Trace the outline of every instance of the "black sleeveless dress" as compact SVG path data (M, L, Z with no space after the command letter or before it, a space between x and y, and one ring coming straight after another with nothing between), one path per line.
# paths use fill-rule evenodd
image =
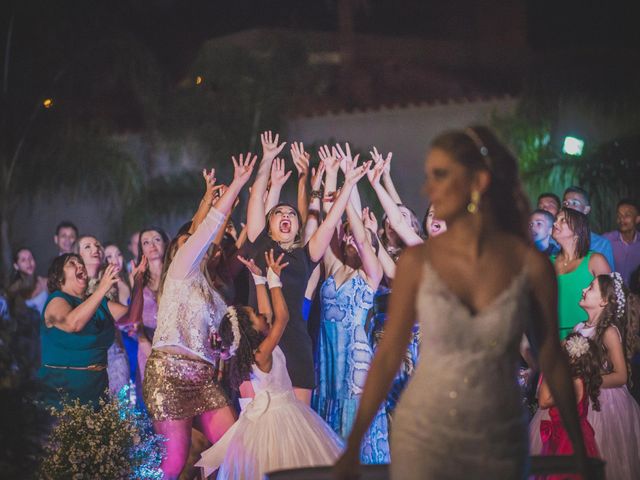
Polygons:
M276 259L281 253L285 253L282 261L290 264L282 271L281 280L283 287L283 294L289 310L290 319L281 339L279 345L285 355L287 368L293 386L298 388L313 389L315 385L315 377L312 348L312 343L303 314L304 296L308 280L317 263L312 261L307 246L295 248L289 252L285 251L273 240L268 236L266 227L253 243L247 242L247 252L249 257L254 259L257 265L265 271L265 265L264 252L268 251L273 248ZM255 287L252 282L250 289L249 304L255 309L257 305Z

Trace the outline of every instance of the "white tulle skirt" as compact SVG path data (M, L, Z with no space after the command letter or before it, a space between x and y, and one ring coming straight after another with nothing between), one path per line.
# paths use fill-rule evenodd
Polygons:
M600 453L606 462L606 480L640 480L640 407L631 395L626 386L615 388L601 389L599 398L601 410L596 411L590 406L587 418L594 430L596 442ZM538 409L530 423L529 431L531 455L539 455L542 449L542 442L540 436L540 422L549 418L547 409Z
M292 391L275 394L262 392L243 410L238 420L213 447L205 451L196 466L204 467L207 476L219 467L218 478L244 480L261 480L266 473L283 469L331 465L336 461L343 448L342 441L321 418L305 404L296 399Z

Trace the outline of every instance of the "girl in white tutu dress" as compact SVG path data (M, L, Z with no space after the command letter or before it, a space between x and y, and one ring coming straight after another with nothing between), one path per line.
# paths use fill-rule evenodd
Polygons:
M255 281L259 312L255 312L251 307L239 306L229 307L218 330L221 355L229 358L229 379L232 387L237 388L243 381L251 379L255 393L253 401L247 405L236 422L214 446L204 452L196 466L204 467L206 476L219 468L218 479L262 479L265 473L282 469L328 465L333 464L342 450L342 441L322 419L305 404L295 397L286 366L284 354L277 345L288 322L289 315L282 291L279 275L287 263L282 264L282 255L275 261L272 251L265 253L268 270L266 279L252 260L248 261L239 257L252 273ZM268 282L274 307L272 311L266 286Z
M627 383L630 378L630 361L638 347L638 325L640 318L640 306L638 298L628 292L619 273L615 272L610 274L598 275L584 291L579 305L588 313L588 320L575 325L574 331L593 340L604 353L603 380L599 395L600 411L590 408L587 417L588 421L594 429L596 442L602 458L606 463L606 478L612 480L640 480L640 408L628 390ZM530 423L531 453L536 454L540 453L541 443L539 426L541 421L548 418L547 411L539 410Z

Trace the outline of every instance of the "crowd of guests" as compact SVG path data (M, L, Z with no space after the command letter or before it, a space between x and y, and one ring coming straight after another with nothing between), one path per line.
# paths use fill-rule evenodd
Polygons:
M604 458L607 462L607 478L634 478L640 475L640 409L638 405L638 341L640 309L636 296L640 271L640 240L637 229L640 222L640 208L630 199L621 199L616 206L616 222L619 229L599 235L591 230L588 217L591 210L589 194L581 187L573 186L565 190L562 201L554 193L543 193L538 198L537 208L530 217L530 227L536 247L550 257L557 275L558 287L558 320L560 337L565 340L565 348L570 359L578 397L582 398L579 405L582 430L591 456ZM542 378L538 394L538 409L531 422L530 431L531 451L535 453L556 453L568 454L572 451L548 390ZM635 400L627 387L633 388Z
M282 157L285 145L271 131L261 135L262 159L250 153L233 158L234 174L226 186L217 181L214 170L203 172L204 194L193 217L171 239L163 229L152 225L132 234L127 247L132 261L126 265L119 246L79 232L72 222L60 222L53 238L59 254L51 261L47 279L36 275L36 262L29 248L16 249L10 283L0 298L2 316L19 318L31 332L44 403L56 406L73 397L94 405L107 391L117 395L125 385L134 384L138 407L148 412L156 430L167 438L162 468L165 478L178 478L188 460L193 426L199 428L213 446L198 463L209 472L219 469L223 478L259 478L262 473L280 468L334 463L353 427L372 359L384 334L387 304L402 251L447 233L447 224L430 205L421 220L403 203L391 175L392 154L382 155L374 146L367 161L360 162L348 144L320 147L315 169L302 143L291 143L289 167ZM617 230L598 235L589 228L590 199L587 191L575 186L565 190L562 200L553 193L542 193L529 221L530 238L538 250L549 256L557 277L558 333L570 362L587 454L606 459L608 478L640 478L640 409L630 393L636 369L640 307L632 292L638 292L640 272L639 206L627 198L616 205ZM571 453L571 445L546 381L538 371L536 335L528 331L520 345L525 383L539 407L530 424L531 452L546 454ZM417 364L422 332L415 321L402 365L360 443L359 458L362 463L390 463L389 433L393 427L394 409ZM380 219L360 200L359 183L369 181L385 214ZM297 175L297 203L282 203L279 193L294 171ZM237 211L239 193L254 175L246 212ZM481 201L473 192L465 213L476 216ZM481 152L484 147L473 130L466 135ZM239 230L230 218L247 218Z

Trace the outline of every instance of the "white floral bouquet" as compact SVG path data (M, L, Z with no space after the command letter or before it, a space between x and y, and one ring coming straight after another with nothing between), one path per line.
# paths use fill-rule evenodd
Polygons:
M66 404L59 410L51 409L56 421L45 450L39 473L40 478L51 480L104 479L162 479L162 473L159 468L164 451L164 437L154 434L148 417L133 408L127 401L126 386L118 397L112 397L107 401L101 400L96 411L92 405L81 404L78 400Z

